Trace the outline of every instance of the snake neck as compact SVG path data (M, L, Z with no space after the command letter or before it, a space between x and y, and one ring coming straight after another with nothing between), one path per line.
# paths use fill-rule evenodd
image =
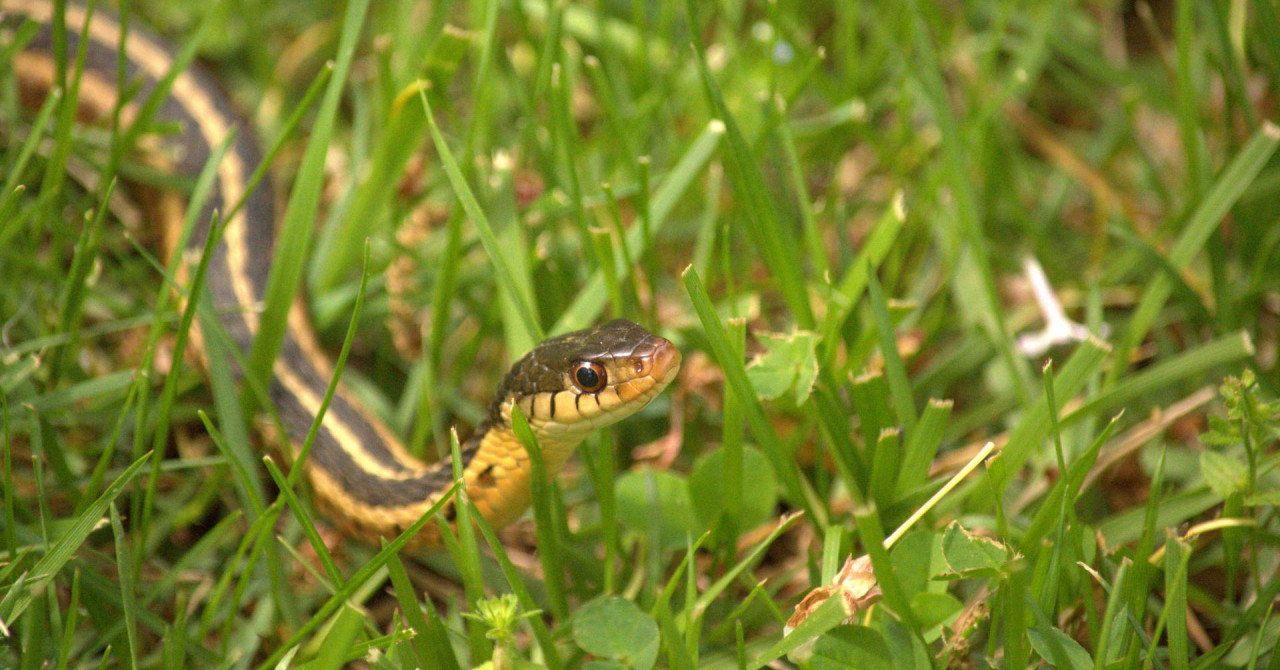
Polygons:
M371 480L363 469L330 464L310 470L312 483L318 494L316 498L330 519L346 533L369 542L396 535L416 522L438 502L454 481L452 460L447 459L399 477ZM533 474L532 460L524 446L508 427L482 425L473 438L462 445L460 452L463 484L467 497L492 528L501 528L516 519L530 506ZM584 436L552 435L538 441L544 457L545 471L550 477L564 465ZM421 549L442 545L439 526L428 523L410 544ZM456 500L443 502L439 518L452 524L457 520Z

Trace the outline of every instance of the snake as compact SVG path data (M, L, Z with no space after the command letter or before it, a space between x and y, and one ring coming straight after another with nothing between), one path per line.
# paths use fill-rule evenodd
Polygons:
M130 23L126 32L115 14L69 2L65 7L68 71L74 70L75 55L84 49L84 69L77 79L60 83L51 27L56 19L52 0L0 0L0 22L10 34L31 36L14 55L14 71L25 106L35 106L56 87L74 95L80 120L103 120L118 109L122 129L139 118L150 95L160 90L154 125L178 130L139 143L147 161L193 180L224 142L230 142L217 167L213 188L184 244L182 240L185 199L166 192L146 208L149 223L162 231L166 253L181 255L189 274L213 230L214 213L233 211L210 253L205 285L218 325L234 345L247 354L257 334L275 243L275 207L269 182L250 189L249 179L264 158L251 132L234 132L245 125L213 77L197 63L178 69L174 50L149 30ZM542 452L546 473L557 473L587 435L641 410L673 381L681 367L681 354L673 343L632 322L620 319L546 339L519 358L501 380L480 423L459 450L462 487L474 507L494 529L514 521L530 506L534 464L511 424L517 408L526 418ZM448 524L457 522L457 497L441 500L456 482L451 457L429 464L411 455L392 430L339 383L303 464L315 504L342 532L367 542L397 536L435 506ZM269 397L285 430L289 456L296 456L320 410L333 372L332 362L317 340L300 300L293 302L282 346L273 366ZM413 540L415 546L440 546L441 528L428 522ZM206 366L227 364L238 378L243 373L235 361L212 361L194 328L192 342ZM117 89L120 68L135 93L122 97Z

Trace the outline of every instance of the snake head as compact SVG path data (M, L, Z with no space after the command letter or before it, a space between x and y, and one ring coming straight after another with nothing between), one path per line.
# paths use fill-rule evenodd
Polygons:
M546 340L517 361L505 378L495 398L495 409L507 419L514 404L519 406L541 440L579 439L591 430L613 423L638 411L670 384L679 371L682 357L675 345L632 322L619 319L590 328L565 334Z

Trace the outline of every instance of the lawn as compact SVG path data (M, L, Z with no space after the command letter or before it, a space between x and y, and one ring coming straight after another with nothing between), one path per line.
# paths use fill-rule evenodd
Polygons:
M192 353L200 342L226 355L227 338L179 297L193 279L173 272L136 199L155 189L198 193L197 176L161 172L145 150L176 130L158 122L80 124L62 99L23 105L12 61L27 28L8 20L0 31L0 481L0 667L31 668L700 668L1280 668L1280 401L1280 97L1280 9L1275 0L704 2L286 2L132 0L120 8L130 30L153 30L212 74L265 152L281 222L265 328L277 327L298 295L330 356L349 352L341 379L418 454L434 459L478 423L506 367L543 337L624 316L677 343L685 365L670 389L634 418L593 435L550 485L533 487L534 511L502 531L463 523L437 552L362 545L333 529L281 457L255 387ZM272 369L269 345L243 358L252 379Z

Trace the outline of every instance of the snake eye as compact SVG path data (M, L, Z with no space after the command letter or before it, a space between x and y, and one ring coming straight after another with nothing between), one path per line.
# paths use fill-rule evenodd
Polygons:
M585 393L595 393L603 389L606 385L607 377L604 367L598 363L587 361L578 362L572 374L575 385Z

